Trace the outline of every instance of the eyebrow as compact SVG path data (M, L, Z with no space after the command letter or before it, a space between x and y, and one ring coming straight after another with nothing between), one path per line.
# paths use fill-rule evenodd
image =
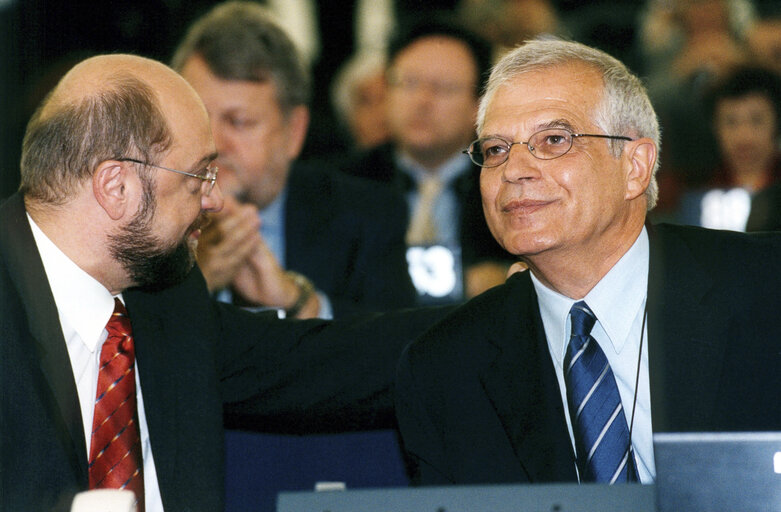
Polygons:
M188 169L188 172L195 173L195 171L202 170L204 166L210 162L214 161L218 156L218 152L213 152L203 157Z
M573 126L568 120L563 118L558 118L560 119L556 119L538 124L534 126L532 133L536 133L543 130L555 128L559 128L568 130L573 133L578 133ZM487 134L480 137L481 138L489 138L494 137L507 138L506 136L499 134L493 133L495 134Z
M541 130L555 128L561 128L566 129L576 134L576 132L572 124L566 119L560 118L541 124L537 126L537 131Z

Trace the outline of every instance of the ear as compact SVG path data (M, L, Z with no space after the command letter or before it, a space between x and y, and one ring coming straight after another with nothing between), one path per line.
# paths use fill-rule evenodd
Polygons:
M99 164L92 176L92 184L93 194L96 200L112 220L119 220L132 206L132 192L137 186L130 183L131 172L129 168L130 163L114 160L107 160Z
M287 116L288 144L287 148L290 159L292 160L297 159L302 150L308 129L310 116L308 107L302 105L293 108Z
M627 182L626 187L625 199L630 200L634 199L644 194L650 183L657 156L657 151L656 146L652 139L648 138L642 138L634 141L628 142L624 152L625 161L624 165L627 173L626 178Z

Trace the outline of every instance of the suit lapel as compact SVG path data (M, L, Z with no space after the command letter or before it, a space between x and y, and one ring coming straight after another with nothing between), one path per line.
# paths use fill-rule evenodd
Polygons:
M323 248L323 242L319 238L331 236L329 229L323 229L323 225L329 226L331 216L330 191L320 190L315 198L309 192L312 186L309 180L317 178L305 176L306 169L295 164L290 174L286 203L284 208L285 222L285 267L297 270L306 274L306 269L316 268L322 264L322 257L323 251L313 251L305 249L313 247ZM312 219L318 219L318 226L312 226Z
M570 481L576 480L574 457L568 432L558 385L538 309L536 297L528 274L524 273L509 281L512 290L509 298L505 303L506 310L496 317L508 319L506 325L494 335L489 335L489 341L495 348L496 358L480 372L480 378L484 389L495 409L521 463L531 482Z
M34 239L27 220L21 195L17 193L0 210L0 218L4 219L0 227L0 254L4 254L12 280L19 291L27 316L28 325L37 351L43 390L46 396L41 397L57 429L59 439L79 480L87 486L86 444L77 392L69 357L59 321L59 316Z
M698 261L682 238L668 228L660 226L649 230L651 249L648 307L649 366L653 431L686 430L686 425L698 418L709 416L717 399L714 377L719 375L725 349L728 316L722 313L722 307L713 303L708 294L715 282Z
M180 343L178 339L179 335L165 326L172 322L165 322L163 308L154 294L131 290L122 294L125 299L132 327L136 351L137 369L140 381L149 436L155 458L156 472L160 480L161 490L164 484L162 476L175 474L179 436L175 435L180 427L176 411L177 398L182 391L178 378L179 373L172 370L171 365L183 365L182 358L177 356L175 347L186 347L187 343Z

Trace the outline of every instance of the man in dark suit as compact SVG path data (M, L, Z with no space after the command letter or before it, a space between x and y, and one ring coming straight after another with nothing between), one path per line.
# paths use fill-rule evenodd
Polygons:
M479 170L461 152L474 137L474 125L481 85L491 65L491 49L487 42L446 18L429 17L402 28L390 44L386 80L387 84L386 107L391 141L350 158L340 166L345 173L382 182L406 196L410 213L410 223L407 234L408 246L444 245L460 255L464 277L464 295L469 298L504 280L510 257L491 236L480 208L478 176ZM420 229L428 218L433 219L431 230ZM425 199L432 183L435 191L429 200Z
M414 291L406 266L404 236L407 214L402 196L372 183L343 175L323 164L297 162L309 125L310 78L290 39L261 6L252 2L229 2L215 7L194 23L175 53L173 64L199 93L209 111L217 150L223 190L239 198L240 206L230 197L223 212L215 216L199 247L199 262L211 290L230 289L235 298L253 305L280 307L299 317L342 317L352 313L385 310L413 305ZM317 293L308 294L313 285Z
M391 406L389 389L398 352L428 321L429 312L373 317L335 325L320 321L280 321L273 312L254 314L211 300L192 253L205 212L219 210L223 202L213 163L216 154L205 108L192 88L173 70L155 61L127 55L94 56L72 68L38 110L29 123L23 147L21 191L0 205L0 370L1 408L0 507L4 510L67 510L75 492L103 485L94 474L99 457L108 457L115 440L120 440L136 470L125 474L147 510L222 510L224 477L222 405L245 403L257 417L281 428L306 425L327 431L388 426ZM129 382L127 400L117 401L115 413L99 412L98 404L123 382ZM93 433L111 424L122 410L127 418L108 445L96 444ZM130 362L114 381L101 388L106 367L121 359ZM108 331L115 317L129 318L118 335ZM104 360L108 339L121 338L111 359Z
M480 165L483 205L491 232L504 247L528 265L529 269L456 310L404 352L397 378L397 414L405 447L415 467L418 484L596 481L600 482L655 481L652 433L662 431L739 430L778 430L781 425L781 406L771 391L781 385L781 337L776 322L781 296L781 273L775 263L781 250L781 236L753 235L645 223L646 212L656 203L655 169L659 142L658 122L642 84L620 62L600 51L573 42L537 40L525 44L504 56L491 73L478 118L479 139L470 146L471 157Z

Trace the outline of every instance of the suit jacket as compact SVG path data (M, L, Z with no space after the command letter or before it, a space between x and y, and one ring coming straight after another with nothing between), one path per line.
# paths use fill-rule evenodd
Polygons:
M387 427L392 416L390 390L395 364L402 347L436 317L432 310L373 316L348 322L278 321L273 314L252 314L210 299L202 275L196 267L183 283L157 293L129 289L123 293L132 325L149 433L164 508L173 511L221 511L224 499L223 404L243 405L257 416L259 429L325 430ZM25 213L22 198L17 194L0 206L0 388L2 395L0 414L0 510L68 510L74 494L88 487L87 448L73 374L59 321L57 309Z
M331 300L336 318L358 312L389 310L413 305L416 295L407 268L404 239L408 214L403 198L398 194L374 183L345 176L335 170L295 163L288 178L288 192L285 208L286 267L306 275Z
M401 360L397 380L396 410L405 448L415 468L415 481L422 484L540 482L576 481L574 458L553 363L550 356L534 287L528 273L522 273L462 306L407 349ZM662 225L650 228L650 260L648 301L648 346L653 431L780 430L781 402L776 394L781 382L781 332L776 324L781 297L781 270L777 264L781 249L781 234L750 235L688 227Z
M752 200L750 214L747 222L746 231L776 231L781 230L781 181L779 181L757 193Z
M459 230L459 238L464 268L482 261L514 261L506 251L498 244L489 231L483 212L479 186L479 167L472 165L472 172L465 173L456 179L453 186L460 207ZM415 185L410 177L396 165L394 145L385 144L359 154L340 165L341 169L348 174L369 179L389 185L401 193L405 193L413 189Z

